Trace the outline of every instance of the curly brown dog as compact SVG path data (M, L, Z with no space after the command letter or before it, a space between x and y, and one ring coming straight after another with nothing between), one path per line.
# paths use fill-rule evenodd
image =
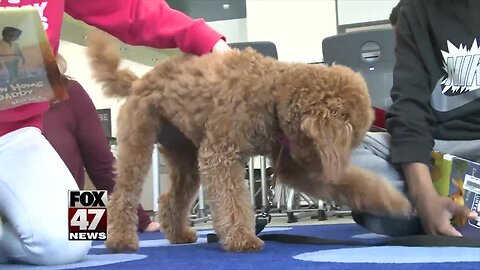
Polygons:
M229 251L251 251L261 249L264 243L255 235L254 212L250 203L244 178L247 159L255 155L264 155L274 160L279 156L281 145L277 139L288 138L288 147L280 157L276 170L280 182L317 198L330 198L359 210L377 213L406 214L410 213L410 204L404 196L374 174L348 164L351 149L361 143L373 120L373 114L366 85L362 77L348 68L340 66L318 66L303 64L288 64L263 56L252 49L234 50L222 55L214 53L202 56L185 55L172 58L158 65L140 79L128 70L119 70L120 57L117 47L104 33L90 34L88 52L96 80L103 84L107 95L127 98L118 115L118 152L116 189L110 200L107 248L114 251L130 251L139 248L136 227L137 217L135 210L138 205L143 183L149 168L153 146L158 140L170 170L171 186L169 191L161 196L159 217L163 231L171 243L194 243L197 238L195 231L189 227L188 213L202 181L212 211L213 225L224 248Z

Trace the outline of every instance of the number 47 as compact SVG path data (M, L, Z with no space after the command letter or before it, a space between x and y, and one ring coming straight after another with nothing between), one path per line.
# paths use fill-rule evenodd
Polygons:
M71 220L71 225L73 226L77 226L82 230L95 230L105 211L105 209L77 209L77 210ZM95 215L91 223L88 220L88 214L93 214Z

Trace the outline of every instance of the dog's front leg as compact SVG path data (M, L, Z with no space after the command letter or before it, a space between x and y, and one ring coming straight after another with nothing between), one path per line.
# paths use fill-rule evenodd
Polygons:
M394 187L391 183L372 172L355 166L348 166L338 184L327 184L323 186L324 190L331 195L336 202L348 205L353 209L379 215L389 215L407 217L411 214L412 207L409 201L405 195Z
M199 152L199 167L203 182L212 211L213 225L225 250L240 252L255 251L261 249L264 243L255 235L254 213L248 197L247 187L244 180L245 168L244 158L240 156L238 148L231 144L227 145L205 141L202 145Z

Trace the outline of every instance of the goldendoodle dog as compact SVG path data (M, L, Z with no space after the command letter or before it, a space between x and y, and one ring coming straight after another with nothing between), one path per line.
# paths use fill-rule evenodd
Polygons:
M137 216L135 211L151 161L151 154L155 143L159 143L170 171L170 188L159 200L161 229L171 243L188 243L197 241L196 233L189 225L189 212L202 182L211 208L214 228L224 249L228 251L253 251L261 249L264 244L255 234L254 211L250 202L244 177L246 163L251 156L263 155L277 161L274 168L280 182L317 198L331 199L363 211L396 215L407 215L411 208L408 200L385 181L371 172L349 165L351 149L359 145L373 122L373 113L366 85L362 76L343 66L335 65L330 67L297 63L285 63L262 55L250 48L219 54L212 53L204 56L181 55L164 61L140 78L128 70L119 68L121 57L115 43L108 35L97 31L89 35L88 53L95 79L102 84L106 95L113 97L127 97L117 118L117 183L109 204L107 248L115 252L136 250L138 246L136 228Z

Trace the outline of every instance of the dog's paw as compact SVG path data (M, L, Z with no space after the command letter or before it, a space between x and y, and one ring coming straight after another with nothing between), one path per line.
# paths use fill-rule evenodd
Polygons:
M128 219L115 219L111 218L109 222L107 230L108 231L107 236L108 237L105 243L106 248L114 252L123 252L136 251L139 246L139 241L137 231L137 227L134 222L128 222Z
M375 212L378 212L378 214L386 214L396 216L400 216L407 217L411 215L412 211L412 205L404 194L398 191L394 188L388 185L384 185L381 189L376 196L372 196L371 201L369 206L366 206Z
M223 246L226 251L237 252L252 252L257 251L262 249L264 245L264 241L259 238L254 234L237 232L232 234L234 235L228 237L222 242Z
M386 200L386 210L388 210L391 214L395 215L409 217L412 213L412 206L411 204L405 195L397 191L396 191L391 194L391 195L390 199Z
M167 239L173 244L182 244L193 243L197 241L197 234L195 230L190 228L184 228L181 233L176 233L175 235L171 236L167 235Z
M127 252L133 252L139 249L139 242L137 237L133 238L119 237L110 237L106 240L105 244L106 248L111 251L116 253Z

